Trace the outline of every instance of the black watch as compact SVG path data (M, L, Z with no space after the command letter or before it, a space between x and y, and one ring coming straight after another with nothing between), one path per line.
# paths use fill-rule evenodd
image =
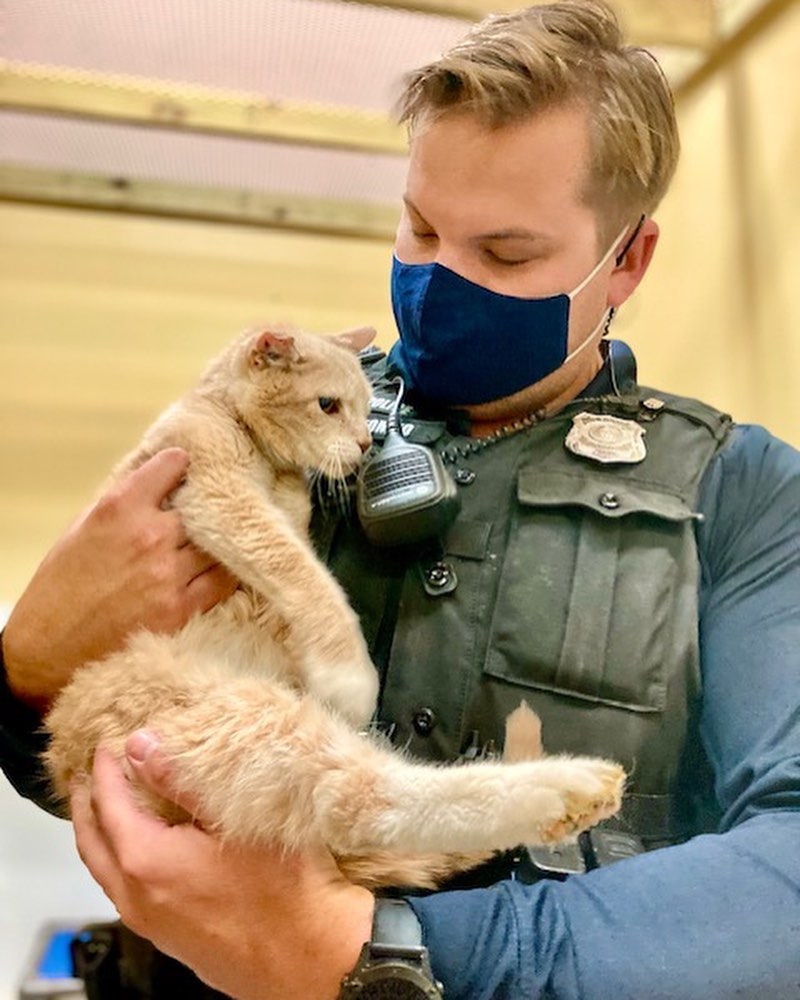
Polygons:
M355 968L343 980L338 1000L441 1000L443 993L442 985L433 977L427 948L422 945L422 930L416 915L407 902L399 899L381 898L376 900L371 940L364 944Z

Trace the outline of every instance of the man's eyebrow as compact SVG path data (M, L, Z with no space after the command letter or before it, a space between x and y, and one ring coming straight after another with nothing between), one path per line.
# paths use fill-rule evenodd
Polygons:
M420 211L408 195L404 194L402 198L403 203L411 210L421 218L425 218Z
M520 239L550 244L555 242L553 238L547 234L519 227L509 227L511 228L488 232L475 237L475 239L484 240Z
M479 242L489 240L524 240L549 246L557 242L555 238L545 233L539 232L522 227L510 227L477 235L472 238L472 242ZM426 218L408 195L404 194L401 199L408 208L422 220Z

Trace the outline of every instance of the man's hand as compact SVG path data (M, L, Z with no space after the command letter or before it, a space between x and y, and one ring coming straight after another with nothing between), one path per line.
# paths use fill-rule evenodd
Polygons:
M234 591L237 583L228 572L188 542L177 512L161 508L166 498L180 485L188 465L188 455L178 448L162 451L125 478L77 519L45 558L11 614L3 636L3 649L9 685L17 696L38 708L45 708L79 665L119 649L132 631L144 625L155 631L175 631L195 612L203 612Z
M75 788L72 799L72 815L78 851L89 870L117 908L125 925L192 969L207 983L239 1000L335 1000L342 977L355 966L362 943L369 939L373 907L372 894L343 880L329 853L288 854L280 849L224 845L197 825L171 827L139 809L120 765L100 749L93 769L91 794L85 785ZM139 732L128 743L130 771L164 797L172 797L169 762L162 757L153 738ZM179 804L192 813L192 802L183 796Z

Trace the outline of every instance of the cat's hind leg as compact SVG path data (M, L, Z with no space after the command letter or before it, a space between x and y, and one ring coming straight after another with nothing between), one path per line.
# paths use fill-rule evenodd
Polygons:
M625 774L616 763L590 757L544 757L534 761L509 764L481 762L473 764L439 767L412 763L396 758L384 762L377 773L362 756L362 767L336 770L325 775L316 792L315 803L324 840L340 854L361 853L367 848L419 853L440 851L469 853L512 848L520 844L553 844L568 839L620 810Z
M272 683L251 678L229 678L223 683L209 684L207 677L181 709L153 720L167 754L176 758L176 772L198 802L201 818L232 839L284 843L290 850L324 842L338 855L360 855L376 850L409 853L474 853L514 847L522 843L554 843L574 835L619 810L625 775L619 765L593 757L547 757L514 763L486 762L449 767L414 763L381 742L358 735L342 720L312 699Z
M71 776L89 772L95 745L106 742L122 758L125 737L144 724L158 733L165 754L173 759L177 785L196 801L199 819L226 839L284 845L289 850L326 844L337 855L367 855L375 850L409 854L475 853L564 839L618 810L625 775L617 765L593 758L543 757L534 761L438 766L413 763L382 743L358 735L346 722L311 698L265 678L238 676L175 646L169 637L143 635L123 654L78 673L58 701L49 720L53 736L49 761L63 792ZM150 805L163 814L163 802Z

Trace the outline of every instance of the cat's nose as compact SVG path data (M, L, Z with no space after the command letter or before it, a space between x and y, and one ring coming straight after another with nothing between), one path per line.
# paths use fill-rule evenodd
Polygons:
M358 443L360 449L362 454L366 453L369 449L371 445L371 436L367 435L368 436L359 438Z

